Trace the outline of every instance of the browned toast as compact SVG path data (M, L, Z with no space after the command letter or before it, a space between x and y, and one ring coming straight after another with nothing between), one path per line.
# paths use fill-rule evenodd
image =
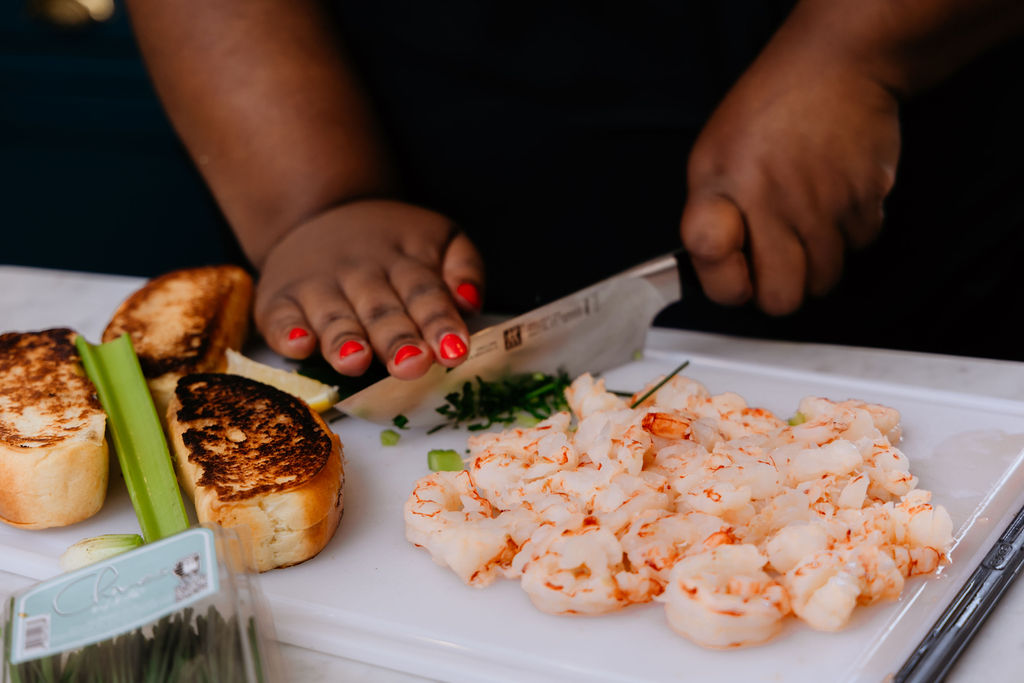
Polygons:
M0 521L24 528L43 528L68 525L90 517L102 507L106 495L109 462L105 431L106 416L82 367L74 342L77 333L69 329L61 328L34 332L0 334Z
M168 408L167 423L182 486L193 497L199 521L237 528L253 547L252 564L259 571L295 564L316 555L334 535L342 512L344 475L341 443L316 411L296 397L265 384L236 375L200 372L180 379Z
M227 348L240 349L246 338L253 290L252 279L244 269L231 265L215 265L172 271L149 281L125 300L117 309L102 336L104 343L128 333L154 398L158 414L163 415L178 378L190 373L223 371L226 366L225 352Z

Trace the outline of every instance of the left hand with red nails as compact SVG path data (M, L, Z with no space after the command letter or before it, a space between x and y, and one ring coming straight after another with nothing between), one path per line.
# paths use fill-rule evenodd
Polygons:
M362 375L376 354L394 377L411 380L424 374L434 361L448 368L460 364L468 355L468 331L461 313L479 310L484 273L481 258L468 238L444 216L422 208L390 200L368 199L354 201L328 210L290 231L268 254L257 287L254 313L257 326L273 350L292 358L305 358L318 349L334 368L345 375Z

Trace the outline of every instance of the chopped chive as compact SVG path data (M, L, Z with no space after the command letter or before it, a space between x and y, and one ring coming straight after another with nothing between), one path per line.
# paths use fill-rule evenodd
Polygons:
M433 449L428 452L428 466L431 471L459 471L465 468L462 458L455 450L448 449Z
M677 367L669 374L656 384L642 396L630 405L630 409L635 409L677 374L689 365L690 361L686 360Z
M807 417L802 413L798 411L787 421L790 426L796 426L802 424L807 421Z
M539 372L512 375L496 381L485 381L478 376L474 382L465 382L460 390L451 392L445 397L446 403L435 410L448 421L432 429L431 433L445 426L459 427L465 425L470 431L479 431L497 425L521 424L522 416L529 415L539 419L545 419L555 413L567 408L564 393L570 382L568 375L563 371L554 376Z
M383 446L392 446L397 444L401 438L399 433L391 429L384 429L380 435L380 441Z
M408 423L408 418L404 415L400 414L393 417L393 422L394 426L400 429L405 429Z

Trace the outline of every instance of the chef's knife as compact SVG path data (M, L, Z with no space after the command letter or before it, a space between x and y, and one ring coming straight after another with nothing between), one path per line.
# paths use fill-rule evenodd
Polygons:
M626 363L642 350L647 332L657 314L670 304L701 291L688 257L682 252L675 252L649 261L517 317L481 330L470 336L470 355L461 365L449 370L436 364L423 376L415 380L404 380L388 377L341 401L335 408L356 417L382 424L391 424L397 415L405 415L410 426L429 427L441 423L437 408L445 404L445 397L478 377L485 381L493 381L512 374L528 372L554 373L563 370L572 377L587 372L594 374Z

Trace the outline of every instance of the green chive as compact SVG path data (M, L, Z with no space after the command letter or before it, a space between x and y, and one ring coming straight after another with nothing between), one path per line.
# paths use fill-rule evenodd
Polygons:
M433 449L428 452L428 466L431 471L459 471L465 468L462 458L455 450L448 449Z
M380 435L380 441L383 446L392 446L397 444L400 439L400 434L392 429L384 429Z
M677 367L642 396L631 404L629 408L634 409L641 404L683 369L688 366L690 361L686 360Z

